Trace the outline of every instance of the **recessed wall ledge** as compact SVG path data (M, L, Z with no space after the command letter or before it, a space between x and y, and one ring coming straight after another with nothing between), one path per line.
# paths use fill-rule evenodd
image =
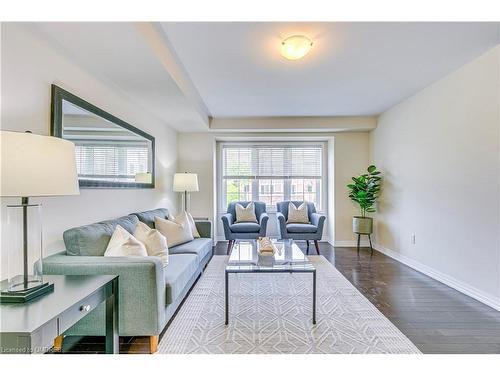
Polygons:
M229 132L234 131L257 132L336 132L369 131L375 129L377 124L377 116L348 116L344 117L266 117L210 118L210 131L225 131Z

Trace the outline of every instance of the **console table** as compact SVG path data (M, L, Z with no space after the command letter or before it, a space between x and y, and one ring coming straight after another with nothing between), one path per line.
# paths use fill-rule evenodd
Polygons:
M55 275L45 275L43 279L54 283L54 292L25 303L0 304L0 353L20 354L43 353L51 349L55 338L59 336L102 303L106 303L106 353L118 353L118 276L112 275L71 276Z

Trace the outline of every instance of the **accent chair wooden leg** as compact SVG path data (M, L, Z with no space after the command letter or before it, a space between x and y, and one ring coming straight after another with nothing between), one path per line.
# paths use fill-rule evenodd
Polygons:
M150 354L153 354L157 352L158 348L159 336L149 336L149 340Z
M308 255L309 253L309 247L310 243L309 245L309 240L306 240L306 251Z
M319 245L318 240L314 240L315 247L318 255L320 255Z
M63 338L64 336L62 335L58 335L54 340L53 351L57 353L60 353L62 350Z
M228 256L230 252L232 247L232 240L229 240L228 243L227 250L227 254Z

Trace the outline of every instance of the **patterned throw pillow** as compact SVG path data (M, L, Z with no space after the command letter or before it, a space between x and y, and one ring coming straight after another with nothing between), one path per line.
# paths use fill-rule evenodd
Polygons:
M304 202L298 207L297 207L291 202L289 203L288 212L288 216L287 223L302 223L309 224L308 212L308 208L306 202Z
M245 222L253 222L257 223L258 222L255 214L254 202L250 202L245 209L241 204L237 203L235 207L236 213L236 223Z

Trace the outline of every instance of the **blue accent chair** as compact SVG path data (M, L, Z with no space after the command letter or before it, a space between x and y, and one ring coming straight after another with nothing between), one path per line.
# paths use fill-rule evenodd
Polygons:
M319 254L319 246L318 241L321 240L323 231L324 224L326 217L317 213L314 203L310 202L306 202L308 209L309 224L301 223L287 223L289 203L292 202L297 207L304 202L301 201L286 201L277 203L277 221L280 237L282 239L305 240L307 244L307 252L309 252L309 242L310 240L314 241L317 253Z
M246 208L250 202L248 201L241 201L237 202L233 202L228 205L227 213L222 216L222 221L226 240L228 241L227 253L228 255L236 239L256 239L260 237L264 237L266 234L267 224L269 217L266 211L266 204L263 202L254 201L255 212L258 223L248 222L235 223L236 219L236 209L235 207L237 203Z

